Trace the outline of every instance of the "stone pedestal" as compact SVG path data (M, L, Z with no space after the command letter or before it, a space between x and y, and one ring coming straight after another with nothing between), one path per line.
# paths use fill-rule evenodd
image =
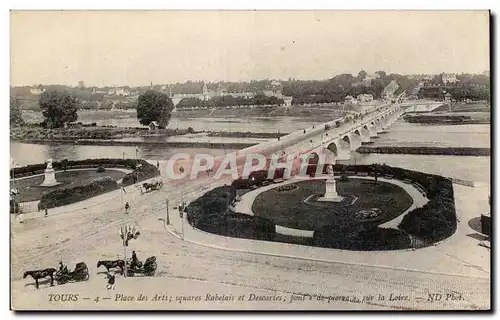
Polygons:
M45 177L44 182L39 186L49 187L54 186L60 184L58 183L55 177L55 170L51 168L47 168L45 171Z
M332 177L326 180L326 189L325 193L323 197L318 198L318 201L339 202L342 201L343 197L339 195L338 194L336 188L336 183L335 179Z

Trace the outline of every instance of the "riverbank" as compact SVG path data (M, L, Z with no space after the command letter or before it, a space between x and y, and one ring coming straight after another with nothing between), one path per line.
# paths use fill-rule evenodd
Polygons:
M20 142L32 144L53 145L60 145L64 144L68 145L97 146L146 146L153 147L186 148L198 148L221 149L243 149L255 145L255 143L249 143L229 142L225 143L219 142L187 142L182 141L174 142L143 141L132 141L110 140L102 140L80 139L76 140L64 139L54 139L50 140L42 139L28 139Z
M289 134L290 133L280 133L252 132L210 132L209 131L208 136L213 137L217 137L238 138L258 138L271 139L285 136Z
M410 123L433 124L438 124L440 125L445 124L447 125L452 124L456 125L471 124L490 124L491 122L489 113L482 113L476 112L474 116L463 115L465 112L460 113L456 112L455 114L432 114L406 115L403 119Z
M442 155L465 156L490 156L490 148L457 147L406 147L388 146L374 147L362 146L355 151L362 154L374 153L393 154L403 154L426 155Z
M165 136L171 136L184 135L193 131L188 129L166 129L150 131L148 127L122 127L77 125L64 128L47 129L39 126L29 125L30 126L10 127L10 136L11 140L22 142L33 140L43 141L60 140L97 139L117 139L129 137Z
M184 135L205 133L208 137L233 138L251 138L272 139L285 136L289 133L269 132L248 132L208 131L195 131L191 129L166 129L151 131L147 128L133 127L128 127L124 128L118 127L94 126L84 126L64 128L49 129L33 126L24 126L22 127L12 127L10 131L10 137L12 141L31 143L45 143L49 144L55 141L67 143L70 141L107 140L115 140L127 138L147 138L185 136ZM123 145L120 141L115 145ZM100 145L98 142L94 144Z

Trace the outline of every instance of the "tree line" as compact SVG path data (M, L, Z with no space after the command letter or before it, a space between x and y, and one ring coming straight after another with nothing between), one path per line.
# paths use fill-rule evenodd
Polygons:
M65 127L68 124L76 122L78 118L78 110L81 106L81 102L74 94L64 91L46 91L41 94L38 102L41 109L44 120L40 125L45 128L49 129ZM152 90L149 90L139 96L136 104L137 118L142 125L148 125L154 121L158 122L160 128L164 128L168 125L174 105L168 94ZM13 127L24 125L21 112L22 102L17 98L11 96L10 103L10 125Z
M221 96L213 97L208 100L202 100L198 98L192 97L185 98L179 101L177 108L181 109L186 108L203 107L210 108L217 107L238 106L261 105L280 105L284 103L283 99L278 98L273 96L267 96L263 94L258 94L251 97L236 97L228 95L229 96Z

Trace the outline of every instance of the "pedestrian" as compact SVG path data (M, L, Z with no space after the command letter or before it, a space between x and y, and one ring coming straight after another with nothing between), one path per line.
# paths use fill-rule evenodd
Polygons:
M159 162L160 161L157 161L157 166L158 170L160 165Z
M125 213L127 213L128 214L130 210L130 206L128 202L126 202L125 207Z
M306 132L305 128L303 131L304 135Z
M45 217L49 216L48 215L48 210L49 209L45 208Z
M115 290L115 276L108 272L107 275L107 283L106 288L109 290Z

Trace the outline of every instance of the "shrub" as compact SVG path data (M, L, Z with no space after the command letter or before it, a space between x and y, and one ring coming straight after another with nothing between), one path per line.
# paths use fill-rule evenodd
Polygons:
M236 188L232 186L222 186L209 191L199 198L192 202L187 207L187 217L190 224L204 231L225 236L264 240L272 240L275 233L275 227L274 223L267 219L256 216L251 216L239 213L232 212L228 209L236 196Z
M275 189L279 192L292 191L298 188L299 187L295 184L287 184L285 185L279 186L279 187Z
M117 189L118 187L117 183L109 177L103 177L92 180L90 184L87 185L64 189L58 189L43 195L39 203L39 209L50 208L61 206L85 200L98 195Z
M187 132L191 134L194 133L194 129L192 127L188 127Z
M251 183L249 179L236 179L238 180L234 180L230 185L236 189L247 189L251 188Z
M134 184L134 175L136 178L136 182L138 182L153 178L159 175L160 173L157 167L142 159L136 160L137 164L141 164L140 168L136 168L135 160L127 159L127 163L130 167L134 168L134 171L125 175L122 180L122 185L129 185Z
M98 173L101 173L106 171L106 170L103 166L99 166L97 170Z
M316 246L349 250L364 250L368 251L375 250L393 250L409 248L411 244L409 236L400 230L395 229L379 228L375 225L363 224L344 227L326 225L314 231L313 240L314 245Z

